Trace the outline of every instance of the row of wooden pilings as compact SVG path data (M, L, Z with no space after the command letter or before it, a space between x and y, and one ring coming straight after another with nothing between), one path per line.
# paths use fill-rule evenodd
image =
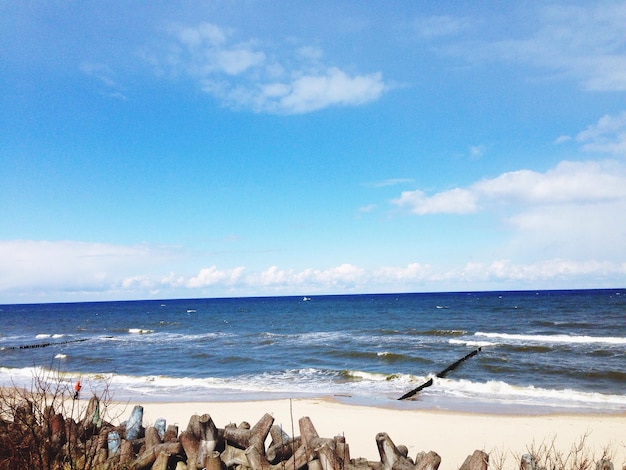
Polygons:
M84 462L76 468L89 468L95 470L133 469L138 470L335 470L438 470L442 458L434 451L420 452L414 458L408 457L408 447L394 443L386 432L378 433L375 437L380 459L376 461L351 457L349 446L343 435L330 438L320 437L309 417L301 417L298 422L300 436L291 437L279 426L274 424L274 418L266 412L253 427L245 421L238 425L230 423L223 428L218 428L209 414L191 416L186 429L179 433L178 425L167 425L165 419L159 418L151 426L143 427L143 407L139 405L134 407L128 420L117 427L104 421L100 417L98 397L93 396L89 402L84 418L78 423L50 410L46 410L42 427L49 430L49 445L56 448L57 457L66 462L68 458ZM489 470L489 455L481 450L476 450L467 458L458 470ZM530 454L521 456L519 470L542 470ZM32 407L17 410L14 423L30 423L31 430L35 420L28 417ZM610 460L597 461L596 470L614 470ZM62 452L71 442L72 452ZM9 429L11 423L3 422L3 428ZM87 454L90 461L86 465ZM266 447L269 436L270 444Z
M273 424L275 418L266 413L253 427L245 421L239 425L229 424L222 429L217 428L209 414L193 415L186 429L179 434L176 426L165 426L165 420L159 418L153 427L145 428L145 448L135 460L134 465L138 470L150 468L154 470L194 470L198 469L215 470L233 469L244 470L437 470L442 459L435 451L419 452L413 460L408 455L408 447L395 444L386 432L377 433L375 439L380 457L380 461L369 461L363 458L351 458L349 446L343 435L330 438L320 437L309 417L303 417L298 420L300 436L291 437L279 426ZM467 457L458 470L489 470L489 455L481 450L476 450ZM138 439L141 432L139 425L143 411L142 406L135 406L126 427L126 439ZM519 470L543 470L529 453L520 457ZM613 470L613 464L608 459L597 462L597 470ZM264 447L269 434L271 440L269 446Z
M121 436L120 429L108 432L108 459L119 459L119 463L140 470L146 469L157 470L194 470L198 469L217 470L231 469L274 470L422 470L437 469L441 461L440 455L432 451L419 453L414 460L408 457L408 449L404 446L396 446L386 433L378 433L375 438L381 460L373 462L363 458L352 459L344 436L329 438L320 437L309 417L303 417L298 420L300 435L292 438L279 426L273 424L275 418L266 413L252 428L246 421L238 425L230 424L221 429L217 428L209 414L194 415L190 418L187 428L179 434L177 426L173 425L166 426L165 420L157 419L154 425L144 429L141 423L144 409L138 405L133 410ZM481 451L475 451L467 460L460 470L487 470L489 456ZM272 437L270 445L265 447L268 436ZM132 451L139 447L139 453L135 456Z

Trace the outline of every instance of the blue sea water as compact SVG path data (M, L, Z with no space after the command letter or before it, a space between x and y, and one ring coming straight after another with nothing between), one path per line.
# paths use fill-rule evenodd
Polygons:
M0 385L32 386L33 377L53 375L70 384L80 377L85 389L97 393L107 387L114 399L146 401L200 401L333 396L347 402L380 406L508 412L626 412L626 289L603 290L351 295L340 296L239 298L129 301L87 303L0 305ZM457 360L480 348L478 353L441 378L436 375ZM404 402L397 399L432 378L434 383Z

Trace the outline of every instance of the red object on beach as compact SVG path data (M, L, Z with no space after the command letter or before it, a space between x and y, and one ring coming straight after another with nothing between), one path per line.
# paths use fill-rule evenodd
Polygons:
M75 392L73 398L75 400L79 398L79 393L82 387L81 386L80 381L79 379L76 383L74 388Z

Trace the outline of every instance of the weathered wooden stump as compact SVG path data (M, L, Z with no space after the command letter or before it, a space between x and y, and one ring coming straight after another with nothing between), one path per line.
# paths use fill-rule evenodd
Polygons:
M479 450L475 450L472 455L468 456L462 465L459 470L488 470L488 464L489 458L488 454L483 451Z
M401 453L387 434L383 432L376 435L376 442L383 467L384 470L413 470L415 465L412 460Z
M116 431L112 431L108 433L107 439L108 449L108 453L109 457L115 456L120 454L121 446L121 441L119 433Z
M415 470L437 470L441 463L441 457L434 451L427 452L429 453L422 452L417 455L415 459Z
M133 409L130 417L126 424L126 439L133 440L138 438L143 437L144 428L142 424L143 422L143 412L144 410L142 406L136 405Z
M155 421L154 426L157 430L161 441L163 441L165 437L166 427L166 420L163 418L159 418Z
M209 453L206 457L204 463L204 468L207 470L222 470L222 462L220 456L220 452L214 450Z
M168 443L163 443L146 450L144 453L135 459L134 465L137 470L143 470L153 465L161 453L165 453L170 455L179 454L183 451L180 442L166 442Z
M536 470L537 466L537 464L535 458L530 454L523 454L520 459L520 470Z
M179 431L178 426L174 425L169 425L166 430L165 433L163 440L165 442L171 441L177 439Z
M145 429L145 441L146 451L162 443L158 431L155 427L151 426Z

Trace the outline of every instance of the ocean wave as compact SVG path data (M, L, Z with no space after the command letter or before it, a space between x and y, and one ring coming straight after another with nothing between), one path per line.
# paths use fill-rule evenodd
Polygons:
M28 387L32 385L32 377L49 377L52 382L60 381L61 385L70 387L79 376L84 385L97 394L105 391L118 400L130 399L139 400L173 401L184 400L195 401L211 399L229 400L244 396L248 399L262 397L310 397L332 395L347 395L374 400L396 400L405 393L433 378L433 384L419 393L420 406L445 406L446 399L461 400L471 409L477 402L507 406L514 404L561 409L595 409L613 412L626 409L626 395L606 394L566 389L549 389L531 386L520 386L501 381L491 381L481 382L405 374L393 374L356 370L335 370L311 368L295 369L229 377L175 377L159 375L137 376L108 373L88 373L51 371L40 367L15 369L1 367L0 372L0 385Z
M538 342L547 343L560 343L583 344L589 344L598 343L614 345L626 345L626 337L603 337L567 335L562 334L554 335L541 335L519 334L500 333L490 332L476 332L475 336L508 341Z
M456 329L448 330L442 330L436 329L432 330L425 330L420 333L426 336L461 336L466 334L467 332L463 330L454 330Z
M529 403L550 405L562 407L577 407L595 405L626 407L626 395L604 394L593 392L578 391L570 389L548 389L531 386L517 386L501 381L474 382L466 380L455 380L443 378L435 378L433 386L439 388L445 393L452 395L479 398L517 403Z
M129 335L108 335L96 337L98 340L103 341L134 342L141 341L152 343L168 343L172 342L201 343L202 341L213 340L217 338L237 337L235 333L212 332L192 334L178 333L156 332L150 329L132 328L123 331Z
M145 334L154 333L154 330L149 329L135 328L130 328L129 330L128 328L128 333L133 334Z
M61 338L65 336L64 334L38 334L34 337L37 339L43 339L50 338L57 339Z
M462 339L451 339L447 341L450 344L455 344L473 347L475 348L490 347L497 346L498 343L487 341L464 340Z

